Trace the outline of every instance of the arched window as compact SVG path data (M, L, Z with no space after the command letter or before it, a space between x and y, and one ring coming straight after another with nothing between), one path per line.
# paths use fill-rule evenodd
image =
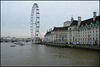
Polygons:
M96 21L97 25L99 24L99 21Z
M97 26L98 25L96 21L95 25Z
M83 28L83 25L81 25L81 28Z
M94 24L91 25L94 26Z
M91 21L91 26L93 26L93 23Z
M99 21L96 21L97 24Z

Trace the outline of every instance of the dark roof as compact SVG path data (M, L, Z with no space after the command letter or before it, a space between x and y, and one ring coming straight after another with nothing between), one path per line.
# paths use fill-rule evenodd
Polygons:
M53 31L64 31L68 30L68 27L54 27Z
M70 26L76 25L77 27L78 21L77 20L73 20L73 21Z
M97 16L94 22L93 19L93 18L88 19L81 22L80 26L83 26L81 25L85 26L86 24L89 25L90 25L92 21L92 24L95 24L97 20L98 21L100 22L100 16Z

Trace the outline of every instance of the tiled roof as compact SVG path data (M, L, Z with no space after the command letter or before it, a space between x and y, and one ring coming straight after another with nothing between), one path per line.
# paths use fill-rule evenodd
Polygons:
M73 21L70 26L76 25L77 27L78 21L77 20L73 20Z
M94 22L93 19L93 18L88 19L81 22L80 26L83 26L81 25L85 26L86 24L89 25L90 25L92 21L92 24L95 24L97 20L98 21L100 22L100 16L97 16Z

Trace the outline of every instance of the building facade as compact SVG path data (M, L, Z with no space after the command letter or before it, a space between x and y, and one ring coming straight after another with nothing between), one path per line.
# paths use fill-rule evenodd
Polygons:
M99 40L100 38L99 34L100 28L100 16L96 16L96 12L93 13L93 18L87 19L89 20L82 21L78 29L79 34L78 34L79 36L78 39L79 37L78 41L82 44L100 44Z
M99 34L100 28L99 30L100 26L100 19L99 21L100 16L96 16L96 12L93 13L93 18L88 19L83 21L81 21L81 17L78 17L78 20L72 20L71 18L71 22L69 21L64 22L64 27L54 27L54 28L51 32L51 30L46 33L45 36L45 40L46 42L61 43L71 43L76 44L78 42L80 44L91 44L91 45L95 44L99 45L100 44L99 40L100 38Z

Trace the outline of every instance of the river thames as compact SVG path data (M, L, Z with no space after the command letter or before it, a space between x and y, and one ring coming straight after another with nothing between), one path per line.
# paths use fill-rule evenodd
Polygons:
M30 42L25 42L25 45L24 46L16 45L16 47L9 47L14 44L12 43L1 43L1 66L99 66L99 51L95 51L82 49L70 48L64 48L49 46L38 44L39 45L35 44L31 44Z

